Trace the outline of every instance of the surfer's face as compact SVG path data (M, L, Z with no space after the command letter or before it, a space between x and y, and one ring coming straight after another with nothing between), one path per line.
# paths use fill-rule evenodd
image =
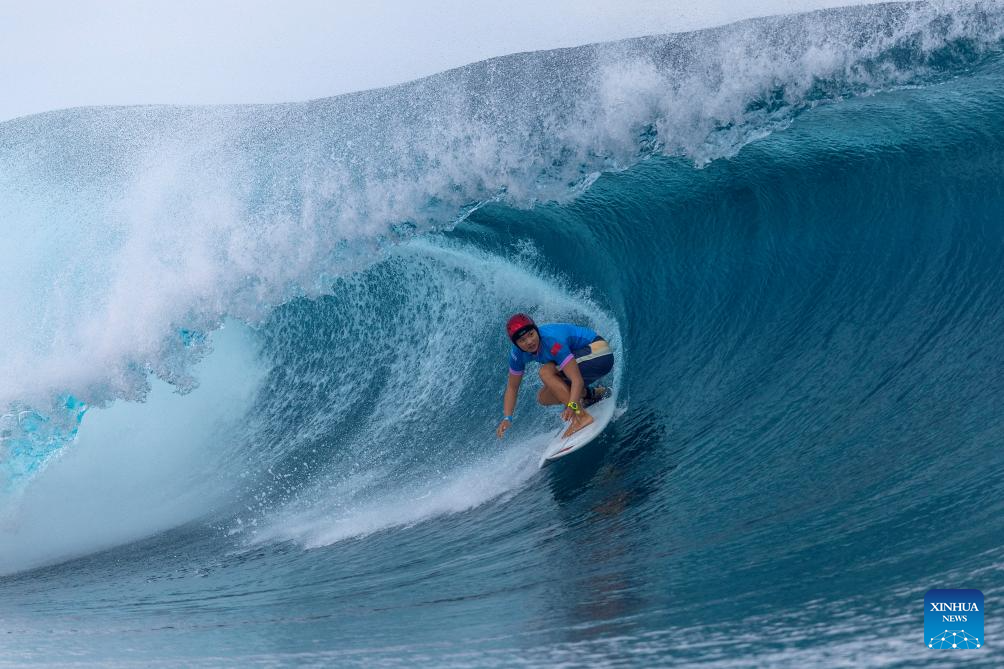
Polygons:
M538 331L534 328L523 335L516 342L518 347L522 350L529 353L536 353L540 343Z

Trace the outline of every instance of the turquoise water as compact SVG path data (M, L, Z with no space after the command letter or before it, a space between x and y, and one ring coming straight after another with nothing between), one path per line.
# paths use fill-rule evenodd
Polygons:
M1004 72L1001 7L897 5L755 21L714 30L485 61L402 87L279 107L87 109L53 113L0 124L2 212L24 243L11 253L4 298L13 333L4 354L4 469L8 477L0 521L0 665L167 666L668 666L887 666L998 665L1002 584L1004 385ZM619 416L591 447L541 472L536 461L557 420L522 393L514 427L501 444L494 436L506 371L504 318L514 310L590 324L611 339L618 353ZM985 647L958 655L924 645L924 593L931 588L977 588L987 599ZM29 431L15 416L30 409L48 428Z

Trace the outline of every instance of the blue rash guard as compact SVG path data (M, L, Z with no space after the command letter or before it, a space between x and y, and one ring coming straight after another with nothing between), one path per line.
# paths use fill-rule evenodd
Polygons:
M540 345L536 354L527 353L513 343L509 358L509 373L516 376L523 376L527 362L532 361L542 364L552 362L556 363L558 370L562 370L567 363L574 358L573 351L587 347L599 337L596 332L591 329L566 323L539 325Z

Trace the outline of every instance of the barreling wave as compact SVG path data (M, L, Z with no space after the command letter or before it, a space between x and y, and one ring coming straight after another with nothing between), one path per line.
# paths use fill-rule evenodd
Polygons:
M945 658L920 643L920 602L929 587L976 587L1000 601L1004 415L1004 177L1004 7L999 3L881 5L757 20L711 30L494 59L393 88L289 106L86 109L46 114L0 125L0 217L20 243L0 247L0 292L8 334L0 346L2 483L12 493L0 498L0 617L9 622L0 662L232 665L299 663L374 666L694 665L936 664ZM499 324L516 309L593 326L614 344L619 416L589 448L539 474L535 463L558 418L532 403L539 380L528 374L510 433L496 439L507 342ZM975 666L995 666L990 644L966 658ZM1003 626L990 615L984 636L1000 639Z
M908 3L753 20L709 30L491 59L400 86L296 104L258 106L87 108L48 113L0 124L0 215L14 244L5 245L0 285L9 330L0 357L4 484L18 488L75 438L88 407L107 407L116 399L144 401L159 378L183 394L199 386L195 366L213 349L213 335L226 321L258 328L267 341L277 321L304 308L298 299L330 296L337 305L362 282L380 281L387 268L422 246L408 240L438 230L448 230L488 207L482 219L504 227L508 212L581 197L601 174L626 170L653 156L681 159L689 166L704 166L786 126L805 109L883 91L935 85L995 59L1000 52L1004 11L999 3ZM350 417L345 400L332 396L333 413L295 413L279 421L270 402L256 399L253 423L278 448L285 442L276 426L321 420L340 425ZM406 305L405 326L371 322L390 350L408 349L408 332L423 332L418 315L436 311L436 299L466 301L472 297L446 291ZM543 247L545 260L527 276L568 275L568 263L555 268L548 238L566 238L543 213L541 231L526 230L528 248ZM487 333L505 310L484 305L476 319L453 312L446 321L454 331ZM460 270L443 265L386 279L394 285L448 285ZM582 310L552 309L608 324L611 330L631 308L615 300ZM421 371L400 391L427 394L442 386L443 366L425 371L418 358L408 363ZM478 239L467 257L479 257L486 245L498 263L514 263L509 247ZM325 379L340 388L351 387L361 368ZM369 309L395 303L395 296L375 291ZM499 305L516 306L512 293L486 291ZM459 387L475 387L476 366L467 366ZM357 324L367 322L366 310L349 311ZM339 336L360 336L355 324ZM235 402L232 421L242 420Z

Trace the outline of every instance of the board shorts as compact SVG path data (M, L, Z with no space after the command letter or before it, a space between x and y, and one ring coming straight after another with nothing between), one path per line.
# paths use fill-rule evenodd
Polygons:
M614 357L612 349L608 346L601 348L598 352L594 353L591 345L572 351L585 385L587 387L611 371L614 364ZM566 384L571 385L571 381L565 376L563 372L559 370L558 375ZM596 337L592 342L604 341L602 337Z

